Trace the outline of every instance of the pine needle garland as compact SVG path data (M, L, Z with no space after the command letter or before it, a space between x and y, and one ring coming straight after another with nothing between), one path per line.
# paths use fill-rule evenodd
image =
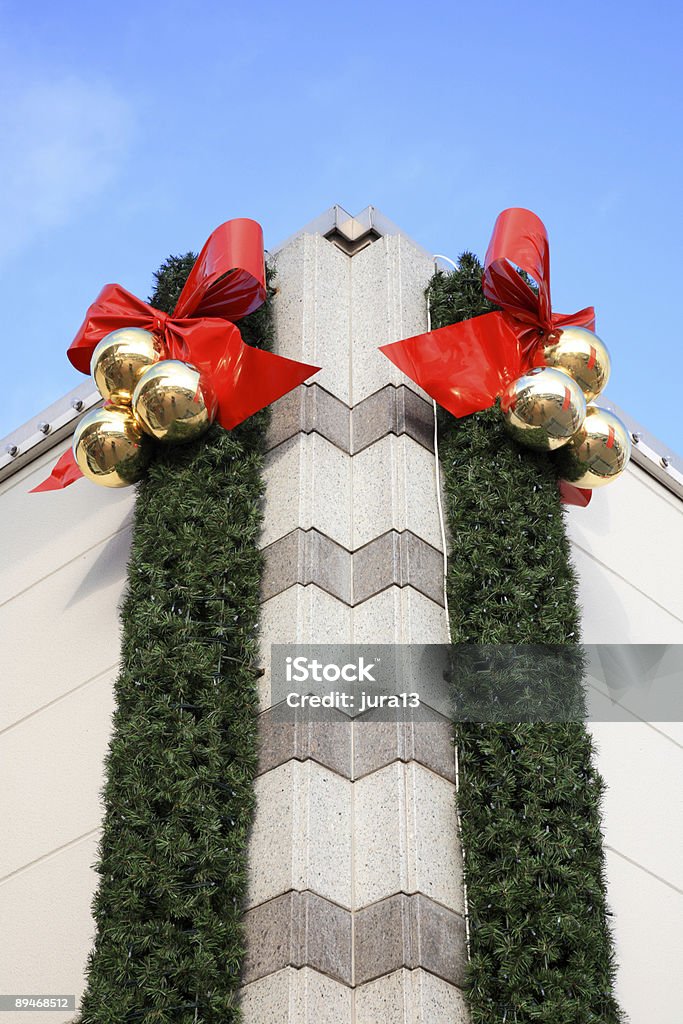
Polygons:
M616 1024L623 1019L613 996L614 966L612 940L608 924L600 816L601 779L595 770L590 736L582 723L570 722L535 724L455 723L460 763L459 798L471 932L471 958L467 987L473 1024ZM452 644L578 644L580 620L576 587L552 458L522 450L505 432L497 408L459 420L443 416L440 448L445 484L445 507L452 540L447 583ZM464 253L454 274L437 273L427 289L434 328L492 311L481 290L481 263L470 253ZM581 655L576 656L567 684L575 705L582 701Z
M97 928L79 1020L84 1024L231 1024L240 1020L236 997L244 949L241 919L247 879L247 843L254 807L253 781L257 762L257 626L259 606L262 442L267 415L264 411L229 433L216 426L194 444L159 449L137 496L127 591L121 611L122 654L104 791L105 816L99 854L99 886L93 906ZM152 304L170 313L196 257L190 253L168 259L157 274ZM272 335L269 304L239 324L246 342L263 345Z

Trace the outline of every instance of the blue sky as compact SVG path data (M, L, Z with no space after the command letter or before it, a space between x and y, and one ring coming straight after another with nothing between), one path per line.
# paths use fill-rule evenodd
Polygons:
M0 0L0 288L4 381L0 437L83 380L66 362L65 349L102 284L115 280L144 298L150 293L153 272L168 254L199 248L212 228L229 217L250 216L263 223L267 245L279 242L335 202L354 212L372 203L427 249L456 257L466 247L483 255L495 217L506 205L528 206L544 219L551 235L553 306L563 313L594 303L600 333L612 351L614 370L608 394L676 451L683 452L683 419L680 408L682 326L678 290L681 225L681 8L679 3L461 3L418 5L403 3L199 3L197 12L186 2L50 3Z

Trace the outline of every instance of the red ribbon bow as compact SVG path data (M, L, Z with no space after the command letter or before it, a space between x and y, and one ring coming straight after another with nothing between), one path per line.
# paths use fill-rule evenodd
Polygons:
M552 313L550 294L549 242L545 226L532 211L511 207L503 211L497 218L485 258L483 282L484 295L502 309L381 347L381 351L401 370L455 417L462 417L491 407L508 384L536 365L542 365L543 339L555 328L576 324L594 331L596 317L592 306L570 315ZM592 492L563 483L559 486L565 503L587 505ZM516 268L524 270L538 284L538 293L525 282Z
M106 284L89 310L66 354L74 367L88 375L92 353L99 341L111 331L125 327L139 327L154 333L164 342L164 358L183 360L197 368L217 404L216 421L226 429L231 429L303 382L320 368L245 345L234 323L258 308L266 299L264 254L262 229L256 221L240 218L223 223L209 236L183 288L173 313L169 315L147 304L117 284ZM82 475L70 448L58 461L48 479L36 487L35 491L59 489L72 483Z

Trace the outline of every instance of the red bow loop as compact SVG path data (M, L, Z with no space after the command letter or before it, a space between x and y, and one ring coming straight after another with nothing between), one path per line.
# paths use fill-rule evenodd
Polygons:
M250 219L242 218L226 222L213 231L202 249L184 286L171 316L153 307L117 284L105 285L94 303L89 307L84 320L67 352L68 358L79 371L88 374L92 352L100 340L112 331L124 327L140 327L161 335L168 345L170 332L177 338L183 331L178 321L207 317L236 321L256 310L266 299L265 270L262 229L258 223Z
M266 299L265 270L262 227L255 221L243 217L223 223L210 235L200 253L181 293L173 314L175 318L200 317L218 317L232 321L240 320L261 306Z
M489 300L499 306L518 336L522 353L525 359L532 360L542 338L557 327L575 325L595 330L595 311L591 306L572 314L560 314L552 312L550 286L550 258L548 236L542 221L531 211L521 208L511 208L502 212L496 221L486 255L482 283L484 293ZM519 273L522 269L538 287L535 291Z
M544 332L551 329L550 270L549 244L546 229L540 219L531 211L520 208L511 208L502 212L497 218L485 258L483 281L484 294L493 303L500 306L516 320L531 325ZM519 275L518 268L524 271L538 286L537 292Z

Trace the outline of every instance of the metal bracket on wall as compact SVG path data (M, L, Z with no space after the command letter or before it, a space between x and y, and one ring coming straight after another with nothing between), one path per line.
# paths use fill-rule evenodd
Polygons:
M24 466L34 461L41 455L72 435L77 424L88 411L102 404L103 400L100 394L94 389L92 380L87 380L0 441L0 481L16 473Z

